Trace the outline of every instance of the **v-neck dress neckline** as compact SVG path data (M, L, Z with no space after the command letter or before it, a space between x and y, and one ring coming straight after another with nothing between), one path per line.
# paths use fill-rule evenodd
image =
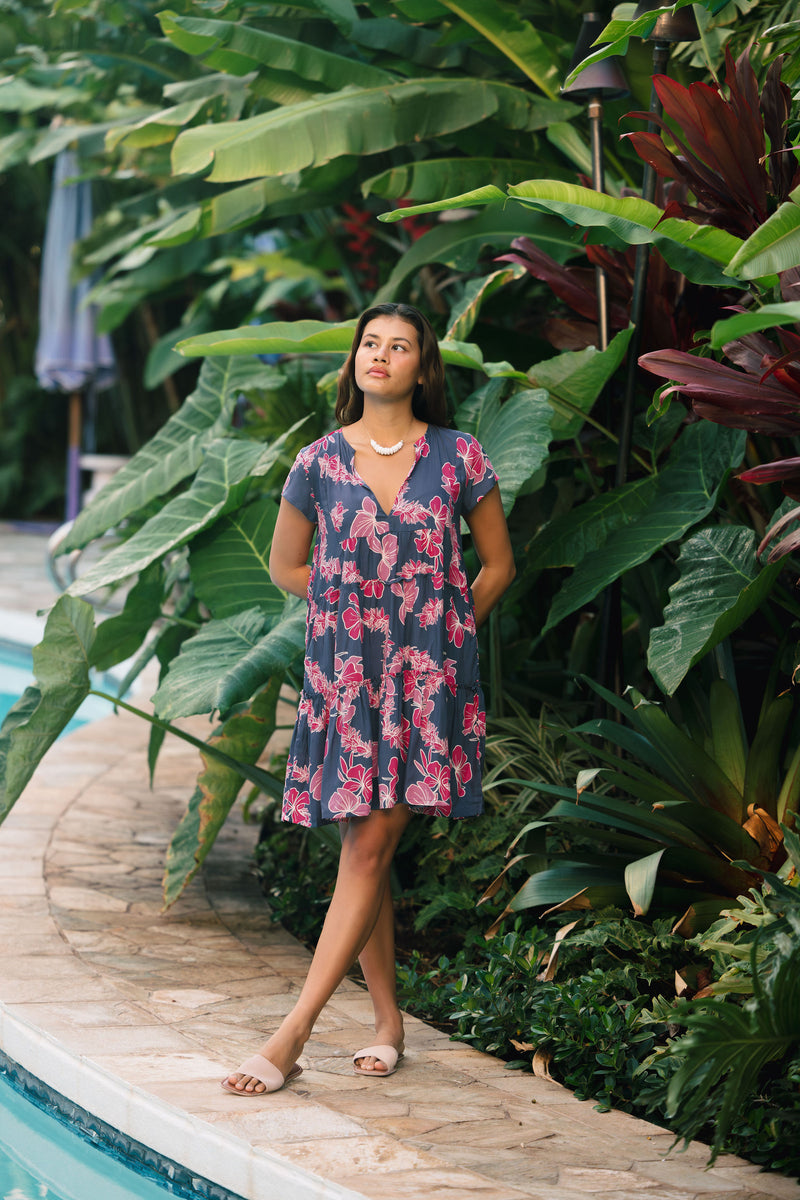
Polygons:
M427 443L429 428L413 442L414 452L414 459L396 494L388 512L382 505L373 489L366 481L357 469L355 463L356 449L345 436L343 431L340 427L337 431L341 443L347 448L350 456L349 461L350 468L353 474L374 499L380 511L386 519L391 518L398 502L407 488L423 452L422 445Z

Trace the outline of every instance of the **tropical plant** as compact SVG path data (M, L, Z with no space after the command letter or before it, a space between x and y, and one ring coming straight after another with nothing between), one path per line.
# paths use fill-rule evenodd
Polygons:
M669 1081L667 1107L677 1133L689 1141L704 1123L706 1097L715 1093L720 1106L716 1117L711 1162L720 1152L748 1094L752 1092L769 1064L779 1059L790 1079L797 1080L800 1045L800 893L797 886L797 872L800 868L800 838L789 829L784 829L785 843L793 868L792 886L774 874L767 873L764 905L785 931L775 937L770 924L761 924L750 951L752 998L740 1005L716 997L695 999L677 1006L671 1019L688 1029L682 1037L671 1043L667 1057L678 1060L679 1068ZM763 935L775 938L772 950L764 957L759 956L759 943ZM791 1121L791 1114L776 1112L775 1117Z
M729 901L775 870L786 858L783 827L794 825L800 805L800 744L792 695L780 694L764 702L750 741L735 687L721 677L685 696L681 715L673 718L662 707L631 691L630 701L586 682L622 716L622 723L600 717L580 725L572 735L590 765L581 770L572 789L530 779L515 782L560 798L548 814L525 825L510 847L517 853L485 895L494 897L510 868L529 870L529 877L516 892L493 928L508 914L531 908L554 911L629 905L635 914L682 912L683 932L709 924Z

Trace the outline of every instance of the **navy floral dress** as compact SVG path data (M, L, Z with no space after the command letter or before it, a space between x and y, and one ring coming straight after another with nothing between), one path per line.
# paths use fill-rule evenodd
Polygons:
M483 449L471 435L431 425L415 444L415 460L388 515L354 468L355 451L339 429L300 451L284 486L283 497L318 526L309 583L304 683L289 754L282 819L310 827L406 802L414 811L463 818L482 812L481 770L485 733L485 707L479 680L476 631L471 594L464 567L460 533L460 516L470 511L496 484L496 476Z

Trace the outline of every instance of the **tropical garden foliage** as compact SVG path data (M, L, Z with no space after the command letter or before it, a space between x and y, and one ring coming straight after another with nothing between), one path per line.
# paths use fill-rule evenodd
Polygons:
M263 762L282 698L292 699L303 642L303 608L272 585L266 567L280 486L296 451L332 425L332 388L360 307L374 299L411 299L433 315L446 364L453 422L479 436L498 472L519 568L516 582L486 631L483 652L493 726L483 832L437 827L434 851L413 838L398 862L398 892L417 889L410 921L437 937L445 911L451 939L494 924L487 968L458 958L460 984L436 989L461 1035L527 1065L542 1045L569 1084L609 1102L672 1109L699 1080L702 1118L724 1124L745 1093L724 1085L731 1060L711 1060L699 1004L719 1004L742 1039L762 1036L766 1010L783 1059L796 1052L797 1029L785 1031L798 932L792 919L800 728L790 686L798 661L796 580L800 191L796 145L800 26L790 6L759 0L696 4L701 37L677 50L655 89L664 117L649 112L651 16L618 11L596 56L625 51L632 97L605 106L606 194L592 190L586 112L558 95L570 61L577 12L568 0L367 0L310 0L285 6L234 0L182 0L167 11L148 0L62 0L54 5L10 3L0 94L0 185L20 188L66 146L75 146L100 203L92 235L76 249L76 270L92 276L100 323L122 347L138 346L142 389L167 389L169 415L67 533L64 552L111 543L53 608L35 657L36 679L0 730L0 819L94 682L90 672L129 663L124 688L155 658L161 675L151 711L150 771L167 732L196 741L201 761L195 788L168 852L164 901L173 904L204 859L246 781L268 799L281 791L281 759ZM673 969L643 994L633 967L618 984L600 980L603 937L635 943L631 961L723 955L696 940L718 936L720 915L754 894L785 935L748 967L759 1009L703 996L674 1011ZM538 953L575 910L582 924L562 937L559 972L574 970L570 984L532 979ZM288 893L267 801L262 852L266 892L281 913ZM594 268L610 281L612 340L600 349ZM650 280L640 327L631 325L637 263L644 253ZM300 835L307 861L326 861L326 831ZM217 722L205 741L187 733L181 719L204 714ZM661 179L652 201L639 195L645 162ZM96 605L112 594L118 610L98 622ZM754 1058L749 1087L774 1068ZM621 417L627 391L634 399L632 431ZM499 990L511 1001L502 1020L493 1009ZM690 1033L663 1052L684 1017Z

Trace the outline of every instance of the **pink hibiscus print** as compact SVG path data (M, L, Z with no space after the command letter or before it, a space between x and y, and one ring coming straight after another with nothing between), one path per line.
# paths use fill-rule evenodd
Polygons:
M426 554L430 557L437 559L441 557L442 551L442 535L437 529L424 529L417 532L415 539L415 545L418 552Z
M368 545L373 551L380 552L380 536L389 530L388 522L379 520L377 515L378 511L376 502L369 497L365 497L351 524L348 541L360 537L365 537Z
M369 804L360 799L356 793L346 788L339 788L331 796L329 802L329 808L332 815L337 819L345 819L350 816L368 816L371 810Z
M335 668L340 687L347 689L359 688L364 681L363 662L361 655L352 654L346 656L336 655L335 660Z
M463 723L463 735L479 738L484 735L486 722L485 714L481 708L479 696L475 696L474 700L466 703L464 708Z
M457 746L453 748L450 756L453 773L455 777L457 790L459 796L464 796L466 789L465 785L472 779L473 772L469 760L462 747Z
M447 634L449 641L459 648L463 645L465 626L460 620L451 601L451 608L447 613L445 619Z
M451 519L451 513L449 507L444 504L440 497L436 496L432 499L429 510L434 519L437 531L441 533L446 527Z
M452 503L456 502L460 493L460 484L456 477L454 465L450 463L446 463L442 469L442 485L450 498Z
M400 583L393 583L391 586L392 593L402 598L402 602L398 614L401 622L405 623L406 618L409 614L413 614L414 606L419 594L419 588L417 584L414 580L405 580Z
M330 513L332 524L337 531L341 530L343 519L347 510L341 501L337 501Z
M389 579L393 568L397 562L398 550L398 540L396 535L387 533L383 537L380 543L380 561L377 567L377 574L379 579L385 582Z
M441 618L443 614L443 602L441 598L432 598L424 604L420 613L420 623L422 627L428 627L437 623Z
M427 782L412 783L407 789L406 796L408 804L414 807L418 807L431 808L437 805L439 801L437 794Z
M282 818L293 823L309 827L311 823L309 808L309 791L300 791L295 788L289 788L284 795L282 810Z
M350 637L356 640L360 640L362 633L362 621L358 606L358 596L354 593L350 593L348 599L350 604L345 610L342 617L343 623Z
M470 439L458 438L456 444L458 456L463 460L467 477L472 483L478 483L482 481L487 471L488 461L482 451L480 446L474 438L470 437Z

